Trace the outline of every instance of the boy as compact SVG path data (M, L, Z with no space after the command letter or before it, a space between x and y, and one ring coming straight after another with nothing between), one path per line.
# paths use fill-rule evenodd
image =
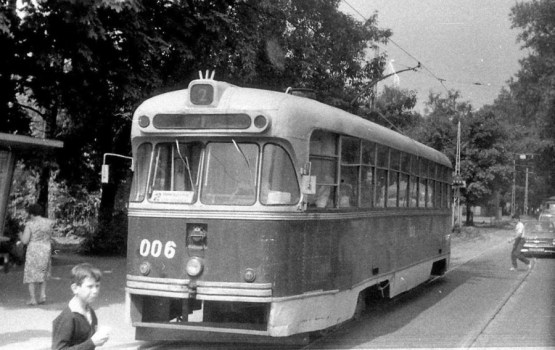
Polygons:
M71 349L88 350L105 344L109 336L108 331L103 329L97 330L97 318L94 310L90 307L90 303L94 301L98 295L99 291L101 275L100 270L87 263L81 263L72 268L72 281L71 288L74 295L67 306L53 322L53 331L52 350Z

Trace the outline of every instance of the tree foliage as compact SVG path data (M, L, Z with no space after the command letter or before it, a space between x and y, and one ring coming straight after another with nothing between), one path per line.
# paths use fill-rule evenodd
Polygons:
M507 190L512 169L512 162L506 148L507 132L494 113L485 111L474 112L469 102L460 101L460 93L450 90L445 98L439 94L431 93L427 102L428 114L423 123L419 126L420 132L416 133L416 137L423 142L443 152L449 156L455 168L456 160L458 126L460 122L460 175L467 185L462 190L462 199L467 208L467 224L472 224L472 218L470 214L471 207L479 205L487 207L492 203L497 206L495 194Z
M43 137L61 139L65 146L57 160L60 170L56 179L72 189L79 188L81 193L94 193L100 189L99 175L104 153L130 154L129 136L130 118L135 107L144 99L154 94L186 86L199 70L215 69L218 79L240 85L283 90L288 86L308 87L333 93L322 97L329 101L348 101L344 90L355 91L380 74L384 57L367 59L365 50L378 42L385 42L391 33L376 27L376 14L363 24L338 11L339 0L280 0L276 1L238 0L202 0L174 1L150 0L61 0L23 1L18 13L15 0L3 0L0 9L0 41L8 54L1 57L0 83L7 93L0 97L1 107L8 121L2 127L2 131L30 133L29 110L43 122ZM99 229L93 245L98 250L122 246L111 241L112 231L122 225L113 222L125 208L115 209L119 185L128 177L125 164L118 164L113 183L103 187L99 211ZM48 203L48 180L52 171L50 166L42 166L39 177L39 202Z
M509 88L502 90L493 105L486 107L487 111L494 113L501 123L507 125L507 151L511 158L515 157L515 171L517 203L524 203L525 170L527 166L531 172L529 194L529 206L538 206L544 198L555 194L555 60L555 2L547 0L534 0L516 3L513 7L510 16L514 28L520 31L517 38L528 55L520 61L520 68L516 75L508 82ZM533 164L520 164L517 156L521 154L534 155Z
M413 132L422 122L420 114L414 111L417 99L414 91L385 85L381 93L374 99L374 106L365 108L359 108L358 113L364 118L371 121L393 129L396 131L412 136Z

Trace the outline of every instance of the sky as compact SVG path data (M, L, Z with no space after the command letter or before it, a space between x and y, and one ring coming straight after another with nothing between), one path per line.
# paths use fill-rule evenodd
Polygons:
M362 20L361 15L368 19L376 10L378 14L378 27L391 29L393 33L391 38L396 44L381 45L380 52L386 52L396 71L415 66L419 62L424 66L417 72L410 71L398 73L399 88L417 91L418 100L416 109L423 113L430 91L447 96L447 90L457 90L461 93L460 101L468 101L475 110L487 104L492 104L503 86L507 86L507 81L519 71L519 59L527 55L517 40L518 30L511 29L510 12L517 0L342 0L340 10L351 15L358 20ZM389 79L384 83L393 84L393 80ZM444 79L442 85L439 79Z

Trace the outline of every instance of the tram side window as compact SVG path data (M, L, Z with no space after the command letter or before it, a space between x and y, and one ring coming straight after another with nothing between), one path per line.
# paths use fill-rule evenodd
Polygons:
M362 165L361 182L361 206L368 208L373 206L374 188L375 181L374 176L374 167Z
M446 173L445 174L445 179L446 183L444 184L446 187L446 195L447 193L446 200L446 206L447 208L451 208L451 203L452 203L451 199L452 197L451 186L452 182L451 169L449 168L445 168Z
M185 143L173 142L171 143L160 143L155 146L151 186L149 192L149 199L154 202L165 202L192 203L196 198L196 190L198 178L198 172L201 156L202 146L199 142Z
M421 177L419 178L418 197L418 206L421 207L428 207L427 198L427 181L425 178Z
M386 205L386 206L390 208L397 207L398 205L399 183L399 175L398 171L389 170L389 180L387 189L387 193L388 199Z
M289 156L285 150L279 146L272 144L267 144L264 148L263 156L262 177L260 199L261 203L265 205L288 205L295 204L299 201L300 195L300 189L293 164Z
M408 207L409 205L409 197L410 179L409 175L404 173L400 173L399 176L399 207Z
M390 153L390 165L388 191L387 195L388 195L387 207L396 207L406 203L404 201L400 196L400 192L402 189L400 182L400 152L391 148ZM407 195L405 192L403 194Z
M205 204L214 205L254 205L256 198L256 181L259 149L257 144L229 142L230 143L218 143L214 142L207 145L206 156L203 178L203 187L201 193L201 202Z
M436 193L435 206L438 208L442 208L446 206L444 206L446 195L443 184L444 179L443 178L443 167L439 165L436 165L436 171L435 175L436 183Z
M358 206L358 181L361 162L361 140L353 137L343 136L341 138L341 179L339 187L340 196L339 199L339 207L354 207Z
M367 208L373 206L375 178L374 173L376 146L373 142L362 140L362 158L361 177L360 200L360 205Z
M445 166L441 166L440 169L441 169L440 178L442 189L442 202L441 204L443 208L449 208L450 206L450 192L449 188L448 183L450 183L449 169Z
M427 207L432 208L435 206L434 197L435 190L434 189L434 181L430 179L428 179L427 182Z
M404 163L403 161L404 166L402 166L409 175L409 183L408 206L411 207L419 207L418 198L418 188L419 180L418 182L419 170L419 160L418 158L408 154L405 154Z
M410 192L409 192L412 187L410 182L411 180L410 171L411 161L411 157L408 153L400 152L400 163L399 186L399 207L408 207L410 202Z
M376 164L377 162L376 175L376 199L375 206L382 208L386 206L388 183L388 171L387 169L389 165L389 147L377 145L377 157Z
M310 141L310 161L312 165L311 170L313 176L316 176L316 194L308 196L308 205L312 207L323 208L332 208L336 206L337 178L338 154L338 134L317 130L313 132Z
M130 195L130 202L142 202L145 198L148 174L148 170L150 166L150 163L152 151L152 145L149 143L143 143L137 149L135 161L134 160L135 166L131 190Z

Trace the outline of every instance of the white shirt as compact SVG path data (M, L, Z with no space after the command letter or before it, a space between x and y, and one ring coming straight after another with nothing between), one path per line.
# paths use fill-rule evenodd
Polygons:
M516 235L515 237L523 237L524 235L524 225L523 223L519 221L516 225L515 227L515 231Z

